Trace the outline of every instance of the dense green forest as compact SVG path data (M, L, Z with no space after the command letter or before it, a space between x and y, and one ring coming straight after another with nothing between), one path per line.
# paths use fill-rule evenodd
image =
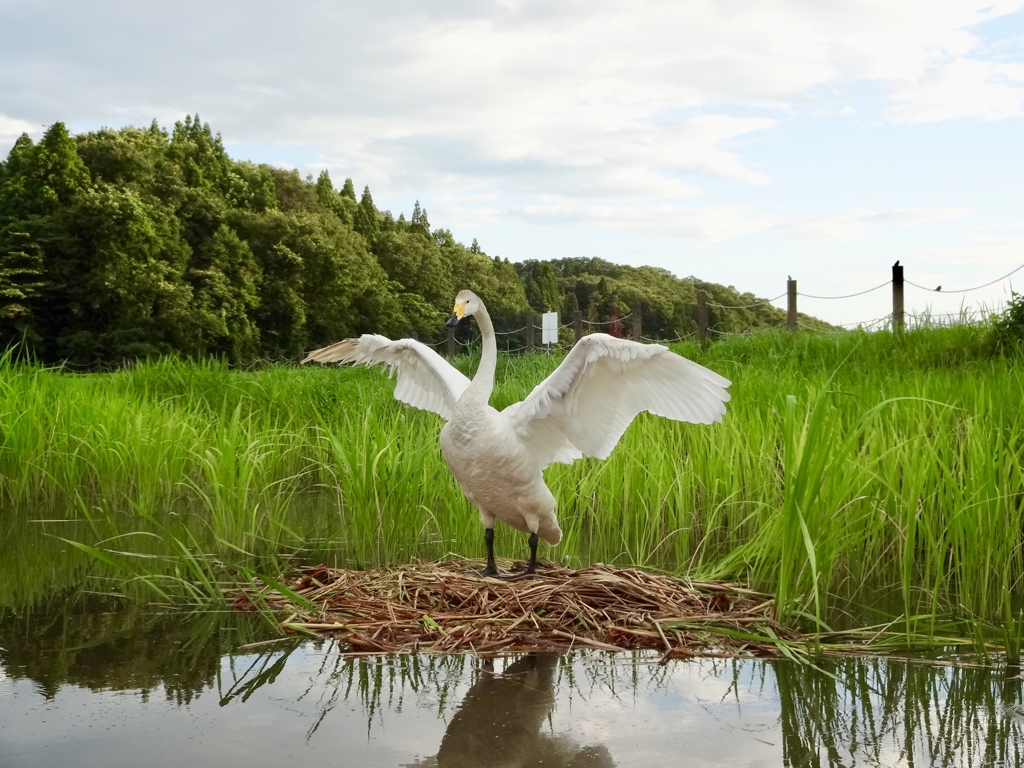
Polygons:
M194 357L216 354L232 361L296 356L310 347L368 331L438 340L455 291L468 286L485 297L498 329L520 328L529 314L557 310L568 323L577 309L590 321L603 322L628 314L635 301L642 302L644 336L670 339L694 330L696 291L706 290L711 301L728 306L757 303L754 295L654 268L620 266L596 258L519 262L488 256L475 241L466 247L444 228L433 229L418 202L408 218L377 209L367 186L358 198L351 178L338 190L325 170L316 180L292 171L230 159L219 136L196 115L177 123L170 133L160 127L108 129L72 136L63 123L53 123L38 143L22 134L0 167L0 345L17 345L43 361L87 365L171 353ZM737 332L780 324L785 313L768 305L745 309L713 309L712 323L722 332Z

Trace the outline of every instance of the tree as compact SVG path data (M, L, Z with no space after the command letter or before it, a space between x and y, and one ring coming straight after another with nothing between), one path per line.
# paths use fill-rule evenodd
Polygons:
M44 284L42 280L43 270L43 255L41 247L34 241L28 232L0 230L0 342L8 345L23 339L31 344L42 339L36 328L35 306Z
M27 134L23 133L16 141L10 152L6 161L0 164L0 222L9 221L25 213L26 189L35 155L35 145Z
M314 212L320 210L320 205L317 188L300 177L298 170L294 169L290 171L274 168L272 171L277 202L277 207L284 212Z
M46 306L41 315L47 323L47 335L57 356L88 364L100 360L135 358L179 349L193 351L194 327L189 305L192 290L183 277L191 250L181 237L179 222L169 210L146 202L130 189L119 189L102 183L84 193L67 212L67 228L73 235L72 245L48 252Z
M309 309L306 332L307 339L318 345L367 331L388 332L395 328L397 311L396 302L390 292L387 276L361 238L332 216L322 215L297 218L284 243L303 260L303 301Z
M9 178L14 178L25 172L34 155L34 144L30 136L26 133L22 133L15 142L6 160L0 164L0 181Z
M247 162L233 163L227 174L227 189L224 196L232 209L242 209L260 213L278 208L278 203L274 169L264 165L257 165Z
M347 198L335 191L327 169L321 171L316 183L316 194L322 211L333 213L340 221L350 224L353 219L345 203Z
M340 193L342 197L348 198L355 204L357 200L353 182L351 178L346 178Z
M222 354L235 361L253 358L260 353L259 332L255 320L255 310L259 305L259 290L262 279L262 273L248 245L227 225L222 225L205 244L203 251L194 258L188 272L188 278L193 291L194 320L200 331L199 345L200 351Z
M431 236L430 227L426 211L422 209L418 200L416 199L409 226L411 230L428 238Z
M445 308L452 300L455 290L449 262L441 250L429 239L405 229L398 229L390 232L383 232L378 239L374 251L378 261L399 294L406 323L399 331L404 334L415 333L419 335L436 336L446 316Z
M366 186L357 207L353 221L353 227L371 246L375 243L381 228L379 213L375 206L368 186Z
M563 301L557 274L550 262L529 261L517 267L517 273L524 279L527 298L534 311L542 313L551 311L560 312Z
M561 323L566 324L574 322L576 312L579 311L579 307L575 292L570 292L565 295L562 305Z
M25 189L35 153L35 147L28 134L22 134L12 148L6 161L0 164L0 332L4 344L16 343L23 338L34 342L40 338L35 328L34 302L43 286L42 278L44 257L42 248L30 232L30 221L26 219L23 208ZM37 216L34 223L40 223Z
M77 136L76 148L94 181L101 181L119 187L131 187L139 193L152 196L159 187L159 179L167 173L170 162L167 157L168 149L168 139L162 132L129 127L118 131L105 128L99 131Z
M305 330L307 310L302 294L304 288L303 259L285 243L292 226L293 217L280 211L269 211L262 214L247 212L234 212L231 217L231 226L250 249L262 277L259 288L258 306L253 311L260 338L262 353L273 356L296 356L305 348L306 340Z
M63 123L57 122L48 128L39 144L34 146L27 135L21 136L12 149L5 167L0 195L0 215L8 220L32 215L45 216L55 213L59 207L71 205L80 194L91 185L90 173L78 154L75 142L68 133Z
M20 137L0 170L0 251L3 255L4 286L7 302L7 332L18 337L23 330L40 339L38 351L45 357L65 307L55 283L54 267L80 251L80 245L71 225L71 214L91 187L90 175L63 123L58 122L49 127L38 145L34 145L26 134Z
M214 135L208 123L202 123L198 114L176 123L170 139L170 156L183 168L186 185L194 188L225 189L230 163L219 134Z

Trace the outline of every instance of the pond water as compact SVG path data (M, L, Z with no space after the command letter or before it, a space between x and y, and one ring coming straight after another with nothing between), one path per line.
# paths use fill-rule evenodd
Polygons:
M919 660L843 659L823 661L818 669L785 661L707 659L659 664L658 655L583 653L559 656L524 654L485 660L471 655L344 657L333 640L292 640L240 647L264 630L229 614L148 617L83 612L70 616L8 618L0 624L0 766L273 766L303 764L339 766L519 766L592 768L618 766L1018 766L1024 764L1024 702L1021 678L1005 671L932 664Z

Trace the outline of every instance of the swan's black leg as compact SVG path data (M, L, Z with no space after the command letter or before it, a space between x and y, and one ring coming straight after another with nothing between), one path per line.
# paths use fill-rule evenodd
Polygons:
M525 574L535 574L537 562L537 548L539 538L537 532L532 532L528 540L531 554L529 563Z
M487 566L481 575L488 576L497 576L498 572L495 561L493 544L494 536L494 528L485 528L484 534L487 556Z

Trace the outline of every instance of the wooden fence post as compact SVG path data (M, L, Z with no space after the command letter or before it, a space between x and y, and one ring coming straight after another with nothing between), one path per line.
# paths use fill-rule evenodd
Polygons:
M642 314L641 316L642 307L641 302L637 301L632 305L632 321L631 336L634 341L640 342L642 337Z
M455 355L456 345L455 329L450 327L447 331L447 356L452 357Z
M708 338L708 318L707 295L705 291L701 290L697 294L697 330L698 340L701 346L706 346Z
M528 315L526 321L526 352L531 355L535 350L535 329L534 318L532 315Z
M574 344L579 342L583 336L583 327L582 310L575 310L573 320L575 339Z
M902 331L904 328L904 282L903 269L898 259L892 268L892 284L893 300L892 317L894 330Z
M787 281L787 328L791 331L796 331L798 326L797 301L797 281L790 278Z

